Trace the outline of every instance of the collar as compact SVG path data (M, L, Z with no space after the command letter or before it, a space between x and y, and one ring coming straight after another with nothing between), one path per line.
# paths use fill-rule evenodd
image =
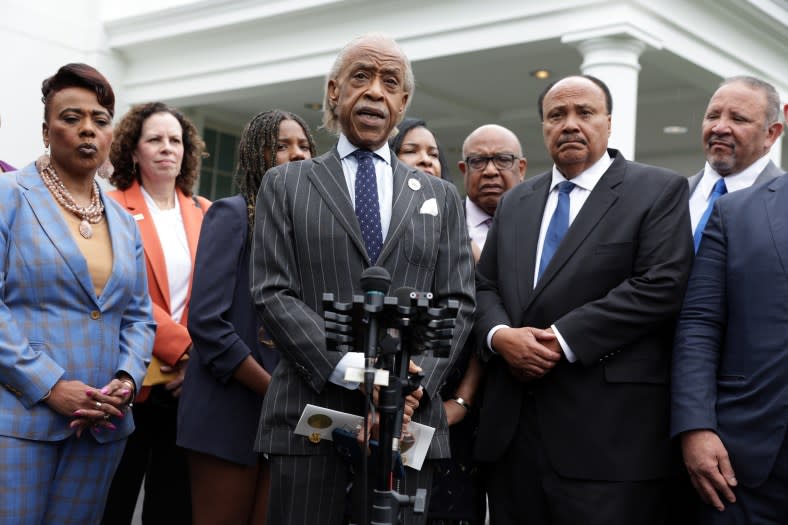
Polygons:
M337 146L337 151L341 159L343 160L359 148L351 143L343 133L341 132ZM387 142L382 147L372 152L389 165L391 164L391 153Z
M152 197L140 183L139 187L149 211L153 215L159 215L164 214L167 212L174 214L180 215L180 205L177 191L174 191L174 207L169 210L161 210Z
M600 158L590 167L571 180L577 186L587 191L592 191L601 178L611 165L613 161L607 150L606 150ZM561 182L567 180L554 163L552 171L552 178L550 188L550 192Z
M766 154L739 173L728 175L725 178L725 184L728 192L734 192L751 186L770 161L769 155ZM710 196L714 186L721 177L706 161L704 168L703 174L696 190L701 192L702 196L707 199Z
M466 217L467 223L474 227L479 226L492 217L483 210L466 196Z

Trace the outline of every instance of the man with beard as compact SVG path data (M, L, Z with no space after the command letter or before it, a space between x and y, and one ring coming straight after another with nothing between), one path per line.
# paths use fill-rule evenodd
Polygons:
M702 138L706 159L705 168L689 178L690 192L689 202L695 251L697 252L706 223L712 210L714 201L722 195L768 181L783 173L768 157L770 149L782 132L783 126L779 121L780 105L779 95L771 84L750 76L737 76L725 80L711 98L705 112L702 124Z

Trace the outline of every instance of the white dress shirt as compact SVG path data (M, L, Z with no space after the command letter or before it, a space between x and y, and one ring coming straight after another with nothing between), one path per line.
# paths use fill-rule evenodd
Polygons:
M377 150L373 151L373 155L376 177L381 223L382 238L385 243L391 219L393 200L393 174L391 164L391 153L387 143ZM337 145L337 149L352 203L355 209L355 182L358 165L356 157L351 154L359 148L351 144L345 136L341 134Z
M386 239L391 219L393 202L393 175L391 163L391 153L387 143L373 153L380 211L382 238ZM352 153L359 148L350 143L344 134L340 134L337 149L353 206L355 207L355 183L358 161ZM349 389L357 389L360 383L344 380L346 369L351 368L364 368L364 354L360 352L348 352L341 359L329 377L330 382Z
M589 168L575 177L571 181L576 185L568 195L570 200L569 209L569 228L594 188L613 162L606 150L602 157ZM543 246L549 224L557 206L558 200L558 194L557 187L559 183L567 180L554 164L552 171L552 178L540 228L534 268L533 284L536 288L539 267ZM552 325L552 329L555 334L562 349L569 362L575 362L577 358L556 327ZM509 328L505 325L497 325L490 330L487 337L487 343L489 348L494 351L492 347L492 339L496 331L502 328Z
M466 196L465 205L467 230L472 241L474 241L481 251L483 249L490 226L488 224L492 217L474 203Z
M192 269L191 262L191 256L177 194L174 195L174 207L166 210L161 210L147 191L141 186L143 196L154 223L164 256L169 288L171 317L176 322L180 322L185 309Z
M709 201L714 186L721 177L706 161L703 173L689 200L692 233L694 233L700 220L708 206ZM769 155L767 153L744 170L736 174L731 174L725 177L725 184L728 194L751 186L770 161Z

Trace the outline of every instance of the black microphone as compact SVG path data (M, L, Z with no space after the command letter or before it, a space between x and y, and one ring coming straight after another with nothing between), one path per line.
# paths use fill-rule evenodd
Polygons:
M385 296L390 287L391 279L389 272L385 268L377 266L373 266L364 270L361 275L360 281L362 289L365 293L365 297L372 293L377 293Z
M400 287L393 293L397 300L397 304L404 307L411 306L411 298L416 296L413 294L418 294L418 291L416 289L409 287Z
M371 370L377 355L378 329L378 316L382 312L385 298L390 286L391 280L390 274L384 267L372 266L362 272L360 281L364 296L364 307L366 326L365 349L364 347L366 361L365 384L368 392L370 392L374 381L374 374Z

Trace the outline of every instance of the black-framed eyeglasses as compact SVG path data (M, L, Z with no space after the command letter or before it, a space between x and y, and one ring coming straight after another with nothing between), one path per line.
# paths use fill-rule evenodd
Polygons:
M479 155L475 156L470 156L465 158L465 163L469 166L471 170L478 171L484 170L490 161L492 161L495 167L501 170L507 170L512 168L515 162L519 157L512 154L497 154L493 156L483 156Z

